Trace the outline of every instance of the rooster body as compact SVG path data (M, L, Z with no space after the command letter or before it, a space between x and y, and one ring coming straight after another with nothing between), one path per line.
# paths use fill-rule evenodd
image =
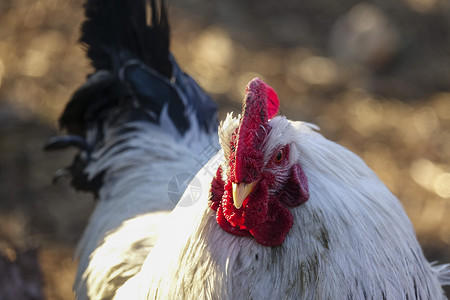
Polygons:
M320 135L314 125L290 121L277 114L279 103L275 91L258 78L249 83L241 115L235 118L230 114L217 129L215 104L190 77L182 72L169 51L168 23L163 4L158 15L156 1L149 2L152 22L148 24L145 1L89 0L86 5L87 20L82 27L82 40L87 46L95 71L69 102L60 120L71 135L52 139L46 148L53 149L76 146L81 150L70 167L57 174L72 174L72 184L79 189L92 191L99 199L77 249L79 265L74 287L78 299L317 299L445 299L441 285L450 283L450 267L429 264L425 259L410 222L398 200L358 156ZM181 174L187 174L184 179L194 179L183 196L168 197L169 184ZM180 183L180 192L186 186ZM178 206L168 215L178 201Z
M117 299L125 299L132 295L139 299L379 299L446 299L440 284L449 284L449 266L434 266L426 260L416 239L413 228L401 205L397 199L360 158L340 145L326 139L309 124L289 121L283 117L274 117L270 122L271 130L264 142L266 152L288 143L291 147L291 164L300 163L308 179L310 196L307 202L291 209L294 221L292 228L281 245L272 248L262 245L252 238L233 235L220 228L217 223L216 214L208 205L209 193L205 190L193 207L176 207L168 223L176 222L176 226L168 227L147 259L140 273L126 283L117 294ZM229 116L219 131L222 146L230 143L231 135L239 124L238 120ZM216 155L224 167L228 164L226 150ZM201 170L197 177L206 182L214 180ZM206 165L205 170L214 166Z

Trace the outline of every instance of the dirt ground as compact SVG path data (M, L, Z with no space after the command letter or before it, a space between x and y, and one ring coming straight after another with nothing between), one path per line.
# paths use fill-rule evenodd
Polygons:
M375 171L401 201L411 219L427 257L432 261L450 262L450 3L445 0L380 0L364 2L354 0L262 1L250 0L244 1L168 0L172 30L172 48L181 66L196 79L220 104L222 118L227 111L239 110L244 88L249 79L259 75L278 91L281 101L281 112L291 119L308 121L317 124L325 136L344 145L361 156ZM52 186L52 172L71 163L75 152L43 153L42 147L46 140L57 133L57 119L74 90L84 82L85 77L91 70L77 39L83 16L82 3L74 0L2 0L0 4L0 250L7 251L14 246L22 247L39 246L47 299L73 299L72 285L76 265L72 260L73 250L94 205L91 195L74 192L66 181Z

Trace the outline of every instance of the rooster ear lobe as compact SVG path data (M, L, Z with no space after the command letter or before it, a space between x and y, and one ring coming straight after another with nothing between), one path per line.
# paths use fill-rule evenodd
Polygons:
M291 173L281 195L280 200L282 202L286 205L292 207L297 206L305 202L309 199L309 191L307 178L303 170L299 164L295 164L291 169Z
M277 94L273 88L266 84L265 83L267 98L267 109L268 119L272 119L277 113L279 108L279 99L277 95Z

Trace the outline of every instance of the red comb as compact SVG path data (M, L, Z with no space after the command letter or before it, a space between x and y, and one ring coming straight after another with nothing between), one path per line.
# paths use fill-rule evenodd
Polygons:
M265 137L270 128L268 120L274 117L278 111L279 103L278 97L273 89L259 78L255 78L249 82L243 104L243 109L239 127L237 132L236 151L230 160L231 172L231 177L234 182L252 182L258 175L262 168L263 159L262 158L263 154L261 148Z
M271 119L277 114L279 107L279 100L277 95L274 89L268 85L264 83L266 87L266 92L268 97L267 100L268 118Z
M279 108L279 100L277 94L273 88L267 84L262 80L260 78L256 77L249 82L246 89L246 94L251 92L257 95L265 94L266 97L260 100L265 100L267 109L267 113L268 119L272 119L277 113Z

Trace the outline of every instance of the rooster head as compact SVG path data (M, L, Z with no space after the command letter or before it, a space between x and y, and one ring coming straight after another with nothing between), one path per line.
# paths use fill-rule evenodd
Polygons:
M309 197L308 185L306 176L298 162L298 153L293 142L295 140L290 123L283 117L274 118L278 110L279 102L277 95L274 90L260 79L256 78L248 84L244 100L242 113L238 121L229 116L220 129L221 143L225 156L225 164L218 168L216 175L212 182L210 196L210 207L215 210L218 224L227 232L241 236L253 236L258 243L267 246L277 246L283 242L293 223L293 217L288 207L298 206L306 201Z

